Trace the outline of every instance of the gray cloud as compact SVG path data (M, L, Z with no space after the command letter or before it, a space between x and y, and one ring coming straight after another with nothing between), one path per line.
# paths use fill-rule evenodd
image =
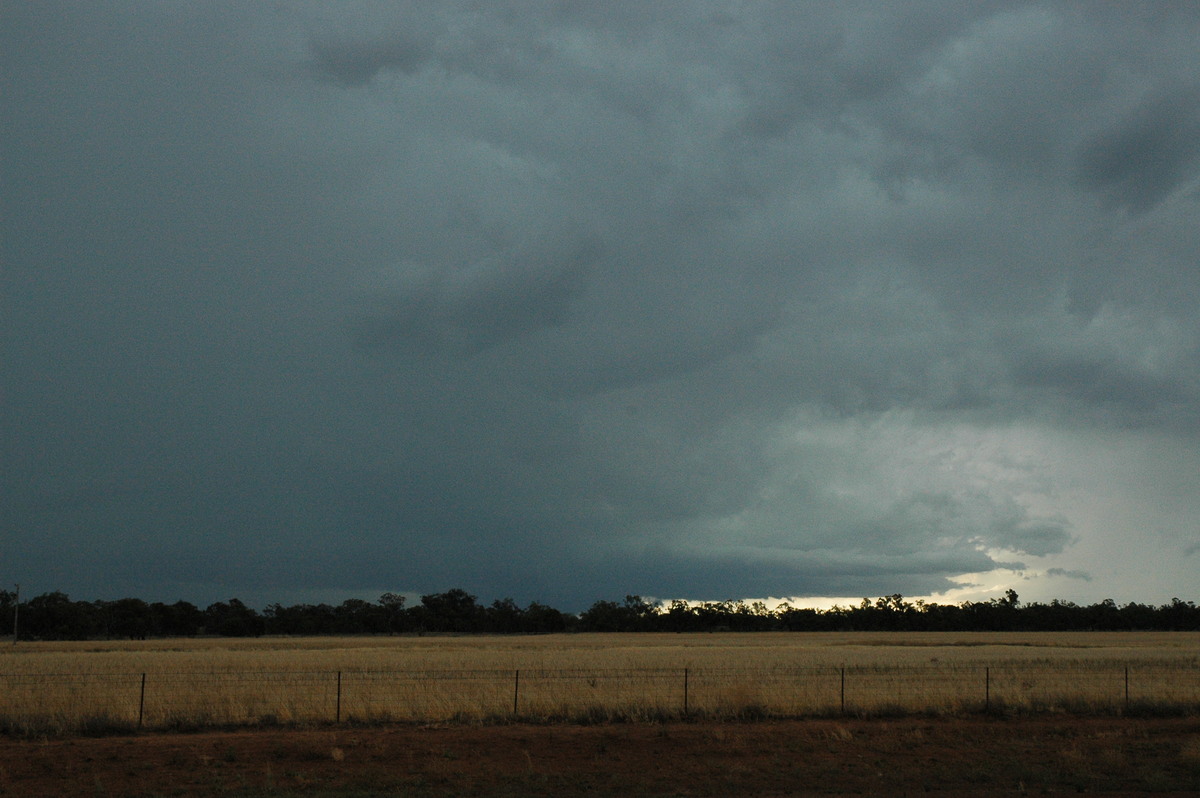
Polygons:
M1200 89L1190 86L1148 99L1083 146L1076 166L1085 185L1104 194L1113 204L1142 212L1161 200L1200 171Z
M363 41L348 43L329 41L313 41L309 43L313 58L312 66L317 73L327 76L347 87L364 86L382 70L392 69L411 74L432 57L428 47L421 41L410 37L406 31L399 30L390 36L374 41Z
M1138 417L1161 410L1166 406L1192 404L1195 398L1187 388L1174 379L1169 379L1128 369L1117 363L1088 360L1031 360L1018 364L1015 377L1023 385L1049 388L1067 397L1091 405L1109 405Z
M502 253L497 258L450 271L443 271L408 262L397 265L393 285L380 285L367 301L377 307L364 313L356 328L363 345L369 348L403 348L413 346L470 353L543 328L563 325L570 312L570 304L582 289L586 274L601 253L599 243L581 239L556 246L540 246L547 251Z
M1086 581L1092 581L1092 577L1085 572L1076 570L1067 570L1060 568L1051 568L1046 572L1052 576L1061 576L1072 579L1076 579Z
M695 598L777 595L933 594L1035 574L1089 573L1141 584L1098 563L1126 541L1094 507L1122 496L1106 517L1139 522L1143 574L1175 564L1190 500L1139 500L1134 463L1087 477L1098 443L1133 435L1128 450L1161 452L1198 434L1197 196L1195 13L1151 3L1107 8L1023 3L810 6L346 4L164 6L132 2L87 7L49 2L7 10L3 34L3 304L3 558L25 583L77 592L209 599L451 588L573 605L626 592ZM1196 589L1195 575L1173 571L1136 599Z

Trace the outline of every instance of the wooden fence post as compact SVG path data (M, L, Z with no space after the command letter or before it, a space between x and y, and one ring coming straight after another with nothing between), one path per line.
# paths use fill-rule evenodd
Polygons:
M146 673L142 672L141 677L138 723L137 726L140 730L143 727L146 678Z
M342 686L342 671L338 671L336 681L336 698L335 719L335 723L340 725L341 721Z
M689 668L685 667L684 672L683 695L683 712L685 717L689 714Z
M514 717L518 715L519 695L519 668L514 673L513 713Z

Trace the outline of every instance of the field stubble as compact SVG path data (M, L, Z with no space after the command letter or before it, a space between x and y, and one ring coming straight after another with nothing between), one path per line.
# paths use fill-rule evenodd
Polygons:
M443 722L667 720L680 717L743 718L964 713L977 711L1194 712L1200 707L1200 633L878 634L731 633L727 634L604 634L519 637L403 637L212 639L21 644L0 654L0 729L19 734L154 728L396 721Z

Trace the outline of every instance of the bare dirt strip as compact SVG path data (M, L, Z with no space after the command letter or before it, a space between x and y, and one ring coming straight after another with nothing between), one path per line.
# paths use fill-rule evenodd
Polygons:
M258 729L39 739L0 738L0 796L375 796L562 796L913 795L931 792L959 796L1074 794L1193 796L1200 794L1200 717L1158 718L1040 716L1003 718L978 716L595 725L394 726Z

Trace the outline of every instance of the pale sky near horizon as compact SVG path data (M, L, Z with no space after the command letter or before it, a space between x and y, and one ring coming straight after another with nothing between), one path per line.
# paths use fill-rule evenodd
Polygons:
M1200 596L1200 4L1160 2L783 2L20 2L0 0L0 457L0 581L77 597L286 603L464 588L486 600L508 596L573 610L627 594L699 600L775 597L820 603L898 593L941 601L996 597L1013 588L1024 599L1163 603Z

